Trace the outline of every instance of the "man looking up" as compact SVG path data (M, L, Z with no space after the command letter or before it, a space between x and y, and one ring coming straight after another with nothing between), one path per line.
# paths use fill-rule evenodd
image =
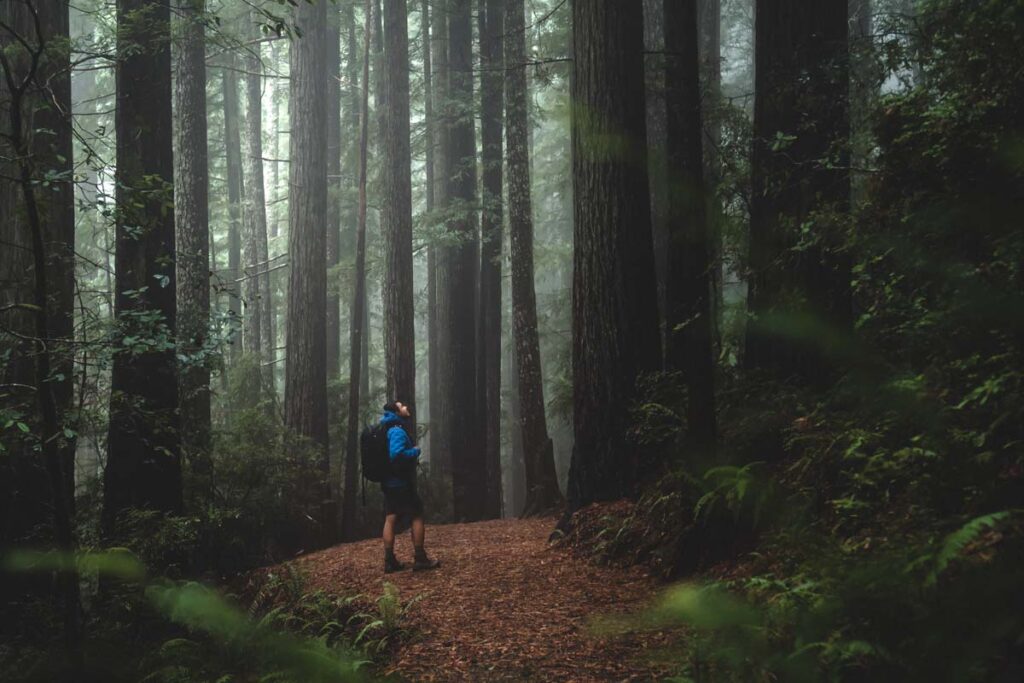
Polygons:
M387 428L390 469L389 474L381 483L385 504L385 520L382 534L385 551L384 572L389 573L404 569L404 565L398 561L394 553L395 527L400 517L411 519L411 534L415 553L413 570L433 569L440 566L440 562L429 558L424 549L425 528L423 518L423 503L416 490L416 470L421 450L414 445L405 427L405 420L410 417L409 407L396 401L385 405L380 423Z

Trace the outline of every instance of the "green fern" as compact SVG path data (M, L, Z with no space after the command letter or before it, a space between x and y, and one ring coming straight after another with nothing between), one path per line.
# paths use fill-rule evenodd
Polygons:
M973 519L956 531L946 536L939 551L935 555L931 569L926 579L926 585L932 586L936 584L939 577L961 554L966 547L976 540L987 530L997 527L1020 513L1020 510L1007 510L980 516Z

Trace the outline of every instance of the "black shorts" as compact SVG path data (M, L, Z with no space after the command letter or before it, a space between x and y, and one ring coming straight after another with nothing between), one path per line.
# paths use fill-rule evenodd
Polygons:
M405 486L397 488L382 487L384 498L385 515L395 514L413 517L423 516L423 503L414 487Z

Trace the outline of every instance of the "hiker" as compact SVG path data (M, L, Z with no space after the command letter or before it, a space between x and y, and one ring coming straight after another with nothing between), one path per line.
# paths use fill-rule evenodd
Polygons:
M398 401L385 404L380 424L387 428L387 436L390 470L381 482L385 505L385 520L382 534L385 552L384 572L389 573L406 568L394 555L395 528L400 516L404 518L411 518L411 535L415 551L413 570L433 569L440 566L440 561L429 558L424 549L425 528L423 518L423 503L416 490L416 470L421 450L414 446L403 421L411 416L408 406Z

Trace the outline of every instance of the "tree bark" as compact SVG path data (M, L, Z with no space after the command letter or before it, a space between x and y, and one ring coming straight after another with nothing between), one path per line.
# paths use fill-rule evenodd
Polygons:
M384 121L382 194L385 199L382 208L382 229L385 251L384 321L386 384L387 398L415 406L415 341L413 285L412 226L409 78L408 14L406 0L383 0L383 20L385 52L385 97L386 107ZM416 425L414 412L409 424Z
M327 77L328 86L327 99L327 169L328 191L326 263L328 273L333 275L340 261L341 246L342 196L342 179L341 102L342 98L340 48L341 37L340 14L337 5L331 5L328 9L328 22L326 43ZM328 285L326 317L327 376L331 380L339 379L340 373L341 339L340 294L335 282Z
M366 26L362 65L362 87L360 111L358 200L355 263L355 283L351 307L349 383L345 479L344 483L342 517L342 537L350 541L354 536L359 467L357 448L358 444L360 395L358 391L362 369L361 358L363 334L361 327L365 317L365 273L367 194L367 153L369 133L369 112L370 46L372 39L371 0L366 0Z
M813 217L814 213L846 212L849 204L849 96L848 9L846 0L829 0L808 5L796 0L758 0L756 8L756 74L750 246L751 279L748 306L751 316L746 338L745 363L748 368L770 370L781 376L826 377L828 349L815 342L851 330L851 303L849 265L837 249L838 234L833 234L835 221Z
M237 320L242 311L240 298L241 290L238 281L240 277L241 255L242 208L241 203L243 191L241 141L239 126L238 77L232 60L223 71L224 136L225 140L229 219L228 242L228 274L229 314ZM232 365L237 352L241 347L240 342L233 339L229 342L228 355L228 364Z
M329 472L326 376L326 333L324 316L317 313L326 310L326 262L325 258L327 213L327 125L326 12L327 2L299 3L295 10L295 21L302 31L302 37L292 41L290 53L289 258L289 277L284 409L285 423L294 435L308 439L314 443L325 479Z
M441 245L433 245L428 259L428 286L433 297L430 306L428 327L429 341L429 394L431 429L429 458L432 472L443 479L451 476L451 439L452 417L442 385L441 362L441 349L448 344L448 333L441 320L442 301L445 297L439 273L444 269L448 251ZM432 4L431 27L431 63L432 69L431 94L433 119L432 132L434 140L434 183L433 187L435 215L445 212L449 204L448 145L448 33L447 24L448 0L434 0ZM431 254L434 262L429 261Z
M434 48L434 38L431 26L430 0L421 0L420 11L423 60L425 155L425 201L428 220L433 222L435 206L435 188L436 178L435 167L436 123L433 96L432 52ZM434 446L437 442L434 429L437 391L435 374L437 367L436 261L435 247L432 240L427 245L427 312L428 376L427 424L428 446L426 450L432 471L436 463L434 456Z
M577 0L573 6L573 30L575 70L572 82L572 141L574 197L573 347L574 441L569 478L569 502L571 511L591 501L613 499L631 492L637 475L638 450L627 442L628 415L638 373L659 368L661 356L658 328L645 143L646 135L643 88L643 25L640 4Z
M261 390L273 391L273 366L268 364L275 358L272 305L269 269L269 256L263 166L262 123L262 63L258 31L253 30L249 37L253 43L248 49L244 62L245 68L246 116L244 169L245 185L248 189L244 204L245 257L244 286L246 311L244 336L246 351L254 356L251 360L255 369L253 399L258 398ZM259 366L267 362L267 379ZM259 19L254 13L251 19L254 29Z
M512 316L518 404L516 428L520 429L522 451L525 462L525 499L518 511L527 516L548 511L563 502L554 465L553 445L547 430L540 355L534 277L530 162L528 150L528 128L529 124L525 60L525 21L523 0L506 0L507 10L505 51L507 102L506 121L509 225L511 262Z
M180 368L179 409L182 428L182 448L184 456L201 475L210 472L209 456L211 423L210 410L210 371L206 348L210 319L210 288L206 76L204 22L205 0L181 0L179 5L181 34L178 44L175 85L175 118L177 138L174 203L175 207L177 266L177 335L180 351L186 359Z
M179 514L182 510L177 364L173 341L176 318L175 229L173 203L172 106L169 0L117 0L118 43L116 132L117 204L115 268L116 275L115 316L120 336L128 343L113 357L107 462L104 474L103 527L113 533L116 518L129 507Z
M479 414L476 424L480 431L481 451L485 460L485 515L490 518L500 518L502 497L500 447L501 383L501 267L503 236L502 171L503 152L502 145L504 94L504 24L505 0L480 0L478 11L481 61L481 164L482 184L481 210L477 382Z
M0 369L0 406L31 424L32 439L3 433L7 451L0 465L1 545L34 540L32 531L47 515L52 515L53 538L60 553L74 553L74 459L76 422L71 419L73 357L75 237L71 105L68 4L62 1L36 4L8 3L0 7L0 19L23 43L7 33L0 59L0 238L0 306L18 306L0 313L0 358L11 352ZM63 624L63 636L71 667L80 662L81 626L78 577L73 571L59 572L54 586ZM20 586L16 576L6 581L0 599ZM7 385L8 378L15 385L34 386L33 393L22 395L19 387ZM42 452L42 467L38 466L36 447Z
M441 328L445 331L447 342L441 346L439 380L445 393L445 402L453 418L450 438L453 490L453 509L456 520L469 521L481 519L485 513L486 472L484 455L479 448L478 431L473 423L476 417L476 325L475 316L479 251L475 211L477 178L475 134L473 115L473 84L471 0L451 0L448 4L448 75L452 114L447 120L448 154L446 158L451 217L447 226L453 245L446 246L439 281L442 294L439 303Z
M664 16L666 55L667 152L670 187L667 206L669 226L667 286L667 366L682 371L688 390L687 432L692 446L706 456L713 447L716 431L711 297L712 285L709 252L710 237L705 207L706 199L703 179L704 165L702 146L703 133L698 40L697 0L665 2Z
M667 205L669 198L669 172L666 153L667 121L665 94L665 49L664 6L667 0L644 0L644 69L648 167L650 193L652 234L657 282L657 298L659 313L659 332L663 346L665 345L667 309L666 296L667 284L669 232L667 214Z

